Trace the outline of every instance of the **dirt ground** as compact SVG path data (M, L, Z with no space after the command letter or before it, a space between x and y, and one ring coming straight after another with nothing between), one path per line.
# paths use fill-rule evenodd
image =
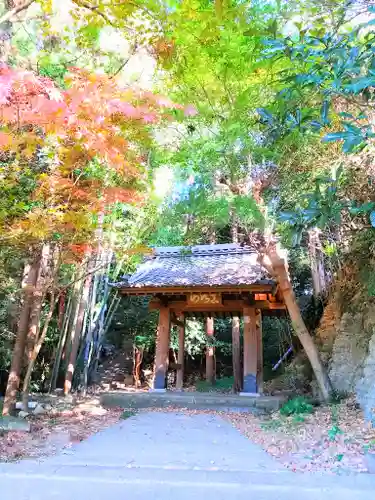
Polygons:
M25 458L39 458L55 454L63 449L67 449L73 444L86 439L91 435L117 422L121 417L123 410L117 409L107 410L101 407L96 398L78 404L71 408L55 408L43 415L27 417L31 425L30 433L20 432L3 432L0 436L0 461L6 462L19 460Z
M250 413L218 412L206 410L202 413L215 413L230 421L241 433L262 447L291 471L323 471L335 474L357 472L367 472L364 456L367 447L375 444L375 430L366 423L361 412L353 400L349 399L336 405L317 407L313 414L284 417L278 412L266 417L256 416ZM3 433L0 437L0 461L14 461L26 458L38 458L54 454L117 422L123 416L124 410L118 409L107 410L101 407L97 399L92 398L67 409L54 408L44 415L36 417L28 417L31 424L31 433L13 432ZM152 411L183 411L187 413L200 413L198 410L177 409L170 407Z
M362 411L358 408L353 399L348 399L335 405L317 407L313 414L284 417L278 411L269 416L257 416L250 413L220 412L204 411L204 413L215 413L228 420L242 433L248 438L259 445L291 471L298 472L326 472L334 474L344 474L360 472L368 472L365 457L366 449L370 446L375 447L375 429L365 421ZM182 410L188 413L197 413L197 410ZM180 411L170 407L169 411ZM156 411L168 411L164 408Z
M282 417L278 411L268 419L261 419L249 414L236 415L232 414L226 417L247 437L261 446L289 469L295 471L315 471L336 473L367 472L365 456L366 449L371 446L375 446L375 429L365 421L362 412L356 405L354 400L350 399L335 405L318 407L313 414L299 416Z

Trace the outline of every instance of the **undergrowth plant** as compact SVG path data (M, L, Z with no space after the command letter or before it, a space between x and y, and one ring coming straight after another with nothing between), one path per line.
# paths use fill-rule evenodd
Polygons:
M341 435L344 433L343 432L339 425L338 410L338 408L336 404L331 405L331 415L332 427L328 430L327 434L330 441L335 441L337 436Z
M196 390L199 392L217 392L228 393L232 391L234 381L233 377L222 377L224 378L217 379L214 385L205 380L201 380L197 381L196 386Z
M124 420L128 419L136 415L136 411L134 410L124 410L124 411L121 416L121 419Z
M308 414L312 414L314 410L313 406L303 397L299 396L290 400L286 403L280 408L280 414L284 416L299 415Z

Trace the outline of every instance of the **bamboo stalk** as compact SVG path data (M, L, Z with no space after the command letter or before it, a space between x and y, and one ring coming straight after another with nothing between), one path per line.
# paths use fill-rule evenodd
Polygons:
M74 331L72 328L72 345L65 377L64 390L64 395L68 394L71 390L79 346L82 333L82 329L84 324L85 311L87 306L92 278L92 274L88 274L84 282L81 297L77 309L77 313L75 318Z
M66 340L63 347L62 358L64 360L68 359L70 352L71 341L75 327L77 319L78 313L79 301L82 294L83 284L84 283L83 276L84 273L80 272L78 275L73 287L72 296L72 314L67 327L67 331Z
M65 311L64 317L58 344L56 351L55 357L50 384L49 391L50 393L55 390L61 362L63 350L66 342L67 334L69 325L69 321L71 316L73 303L72 296L73 298L72 292L69 296L67 305Z
M107 334L112 321L115 313L116 313L117 310L121 300L121 296L117 296L113 303L114 303L114 305L112 309L108 315L107 314L104 330L104 335L106 335Z

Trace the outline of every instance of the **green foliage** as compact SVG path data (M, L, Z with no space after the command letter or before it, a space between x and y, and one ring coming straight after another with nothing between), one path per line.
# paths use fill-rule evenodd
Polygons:
M359 262L360 269L359 274L359 278L364 288L365 292L368 297L375 297L375 272L373 268L373 264L372 261L365 261Z
M232 391L233 387L234 381L233 377L224 377L216 379L215 384L211 384L204 380L198 380L195 386L198 392L211 392L228 393Z
M364 446L364 452L369 453L375 453L375 441L373 438L368 444Z
M182 248L180 253L181 253L182 256L187 256L192 255L192 249L188 247L183 247L185 248Z
M12 349L13 343L14 338L12 333L8 331L0 331L0 370L5 371L9 368L11 360ZM2 325L6 324L6 319L0 317L0 321L2 321ZM1 328L4 330L4 327Z
M150 244L153 246L178 246L183 245L184 241L183 228L181 221L178 221L176 226L166 226L167 220L166 221L162 215L160 220L152 235L150 237Z
M12 347L14 339L14 334L9 325L10 320L11 308L14 314L14 306L12 303L12 299L15 299L9 294L2 294L0 301L0 371L6 369L10 366Z
M309 414L313 413L314 409L312 405L306 401L306 399L302 397L297 397L290 400L286 403L280 408L280 414L286 416L294 415Z
M264 366L264 374L265 380L269 380L275 377L275 372L271 369L287 350L291 345L293 341L291 333L291 328L286 319L265 316L262 320L263 346L264 346L263 360ZM280 374L284 368L284 364L281 364L280 367L276 373Z
M327 229L328 228L333 229L338 227L341 223L342 211L348 207L348 202L339 198L340 177L343 169L339 169L334 178L327 177L323 178L319 177L315 180L315 189L313 193L305 194L301 194L301 204L296 211L280 212L279 217L279 221L287 224L293 228L291 242L293 246L299 246L302 240L303 232L313 228Z
M331 400L332 408L331 406L332 417L332 421L337 421L337 404L348 398L349 395L348 392L334 390L333 393Z
M295 424L299 424L305 422L305 418L300 414L298 413L293 416L293 423Z
M206 336L203 322L187 319L185 329L185 349L186 353L194 359L196 357L202 354L204 350L206 343ZM177 329L175 329L175 333L172 337L172 347L177 348L178 346L177 341L178 337L177 333Z
M194 359L196 357L203 354L205 347L209 344L215 347L217 355L226 356L231 353L231 343L223 339L219 339L222 335L223 331L222 332L223 325L220 325L218 321L215 322L215 337L208 340L205 331L204 321L189 319L186 320L185 335L185 352ZM177 349L178 346L177 339L178 339L177 328L172 336L171 347Z
M134 410L124 410L121 416L122 421L123 420L126 420L134 416L136 416L137 412Z
M373 271L372 271L367 275L366 279L367 283L367 292L369 297L375 297L375 272Z
M264 216L261 211L255 200L250 196L236 196L233 200L233 209L241 225L245 227L250 231L259 230L263 231L266 225Z
M335 441L336 437L343 434L343 432L338 425L333 425L327 432L329 440L331 441Z
M286 224L291 228L291 244L294 246L299 246L305 232L312 228L316 228L336 234L341 225L343 217L356 217L365 216L371 219L375 206L375 202L369 201L363 203L359 203L354 199L348 199L344 197L344 187L348 182L344 174L342 167L340 167L332 178L328 176L315 178L315 192L301 194L299 205L295 210L283 211L279 213L279 222ZM336 241L326 241L324 244L324 252L329 256L333 256L337 253Z
M108 341L113 344L118 348L122 348L122 343L125 338L132 339L136 346L148 350L152 350L155 344L155 334L157 327L157 312L151 312L148 307L149 297L135 296L133 297L127 297L123 298L113 322L112 327L107 337Z
M296 128L305 132L319 131L339 122L342 130L329 132L324 135L323 141L328 142L342 141L345 154L363 149L375 137L367 111L371 107L373 99L371 88L375 86L375 59L374 54L375 38L371 27L374 21L371 17L372 12L369 8L370 21L350 27L344 24L341 30L327 31L322 24L313 24L309 27L300 26L298 35L264 40L264 57L273 60L287 59L291 63L287 71L283 72L280 81L284 87L278 94L274 106L275 113L263 109L259 111L262 121L275 138L291 132ZM352 112L336 110L332 107L338 98L347 101Z
M270 431L270 432L279 430L283 425L283 422L279 419L273 419L275 418L271 419L261 423L261 428L266 431Z
M365 25L346 23L347 15L342 2L295 1L291 2L221 2L221 9L206 0L162 4L153 0L141 2L106 2L99 0L94 9L72 8L72 17L59 27L57 3L40 2L40 14L27 21L27 32L22 28L14 30L12 64L35 69L40 75L49 77L62 87L67 68L72 65L90 70L94 68L114 75L120 70L119 77L133 79L127 61L133 50L147 48L157 60L160 71L153 83L191 111L175 110L175 119L180 122L154 131L163 144L158 148L149 140L142 140L142 178L139 182L150 195L145 206L117 203L105 217L104 226L113 236L117 262L110 274L131 273L141 256L129 257L126 251L139 245L190 245L202 243L231 241L234 220L242 242L251 231L277 230L288 246L292 246L290 267L296 292L303 297L311 287L305 232L315 227L322 230L321 247L328 266L342 256L342 249L356 244L347 233L353 221L363 233L363 239L372 239L371 231L362 227L369 222L375 228L375 204L371 187L362 190L357 172L344 156L354 152L361 171L368 170L374 141L372 110L374 103L374 42L372 11ZM0 186L3 195L0 207L0 222L5 228L14 218L21 218L38 204L32 194L55 152L51 150L48 157L33 159L11 168L7 158L1 158ZM154 349L157 316L148 312L147 298L122 299L108 338L120 348L124 338L131 338L136 345L151 353ZM9 323L9 311L19 298L15 291L20 281L22 249L17 254L18 270L6 266L0 297L0 366L8 367L12 332ZM265 318L263 326L266 370L272 375L271 366L291 343L286 323ZM108 171L108 166L95 158L86 163L77 161L71 174L72 181L117 184ZM150 181L155 169L166 165L175 172L172 192L160 208ZM200 359L207 342L202 322L187 321L186 348L189 357ZM41 388L58 336L58 328L54 317L50 327L35 382ZM230 368L231 341L229 323L218 322L214 344L219 358ZM262 180L270 181L262 193L266 206L260 208L251 194L252 187ZM373 296L372 262L365 269L369 295ZM359 259L367 261L374 249L359 244ZM102 48L101 41L105 36L116 41L113 48ZM53 233L54 241L65 242L65 230ZM97 225L94 217L81 223L86 228ZM171 348L177 348L177 332L172 331ZM339 164L343 165L341 176L333 173ZM7 275L18 284L8 286ZM300 411L290 411L299 420ZM338 149L338 143L342 144L343 155ZM74 144L66 148L74 153Z
M39 75L50 78L56 82L61 88L65 88L65 81L64 81L67 71L68 73L68 68L64 61L58 62L60 61L53 61L50 56L46 56L39 61Z
M17 249L11 248L1 244L0 251L0 391L3 389L4 379L10 364L17 318L19 302L19 281L21 278L22 260Z
M85 47L94 48L97 46L99 39L101 30L100 26L92 22L81 27L77 32L79 44L81 47Z

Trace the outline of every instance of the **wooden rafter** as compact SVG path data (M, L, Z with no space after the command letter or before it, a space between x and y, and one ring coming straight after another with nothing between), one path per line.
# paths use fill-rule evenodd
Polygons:
M285 310L285 304L278 302L271 302L267 300L259 301L253 301L249 302L244 300L224 300L222 304L189 305L186 301L178 300L180 301L169 301L168 306L171 311L178 312L222 312L232 313L241 312L244 307L251 306L263 310ZM150 310L158 310L164 305L157 299L150 300L149 306Z
M185 295L189 293L230 293L234 294L254 292L255 293L264 293L262 294L272 293L274 286L270 284L254 284L252 285L211 286L187 287L183 286L167 287L151 287L147 286L137 287L123 287L119 288L120 294L131 295Z

